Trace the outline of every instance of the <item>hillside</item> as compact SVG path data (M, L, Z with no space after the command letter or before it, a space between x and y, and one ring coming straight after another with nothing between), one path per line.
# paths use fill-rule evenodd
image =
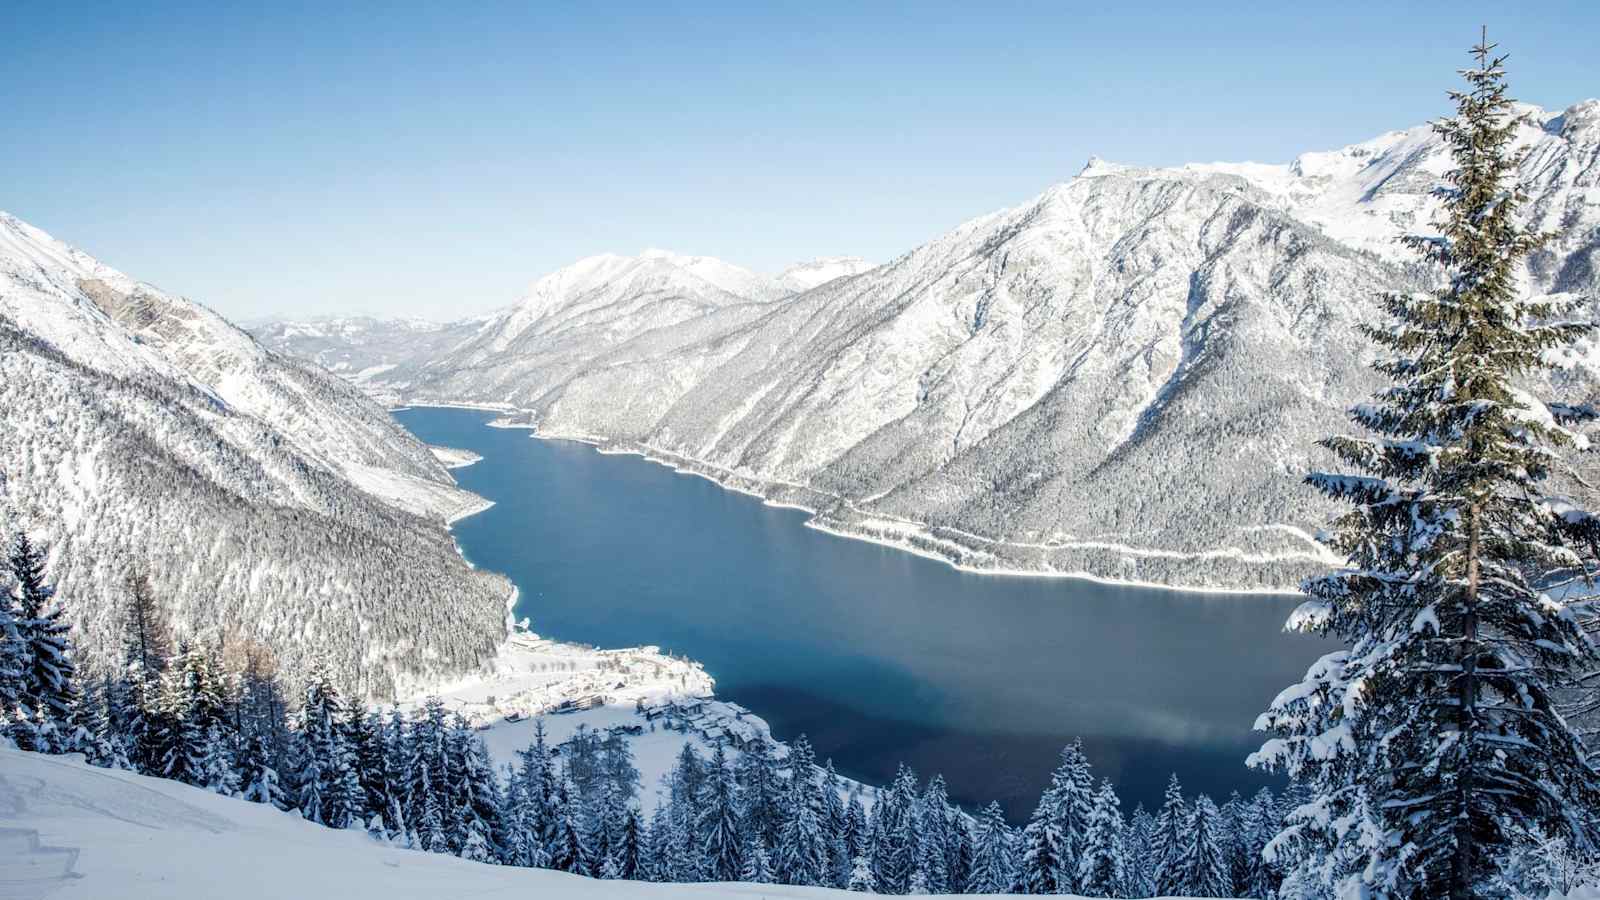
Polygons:
M651 455L817 512L817 526L897 544L979 569L1061 572L1185 586L1283 588L1325 561L1310 536L1328 510L1298 484L1321 436L1344 427L1343 407L1371 390L1370 348L1357 326L1380 319L1378 292L1426 287L1431 279L1394 241L1429 224L1448 154L1425 125L1330 152L1306 153L1287 165L1213 164L1144 170L1092 160L1079 176L1018 207L973 220L889 263L774 302L691 285L685 272L659 288L640 282L638 266L588 261L549 278L566 285L581 271L582 290L541 290L458 347L383 385L405 399L503 404L522 409L544 435L588 437ZM1555 114L1527 106L1522 173L1532 225L1560 235L1532 264L1528 290L1600 295L1600 101L1587 101ZM1572 357L1574 393L1591 394L1599 354Z
M126 576L144 572L181 636L252 640L269 646L291 670L321 656L362 689L385 695L398 677L462 673L490 657L504 636L508 584L500 577L473 570L462 560L446 528L446 519L480 507L483 500L457 488L440 462L358 389L314 366L273 354L210 310L131 279L16 219L0 214L0 402L6 410L7 439L0 443L0 531L24 530L50 548L53 577L93 664L119 658Z
M547 870L491 866L448 856L401 849L376 842L360 830L334 831L308 822L298 816L166 780L93 768L71 759L0 749L0 878L39 898L113 900L159 896L176 900L224 898L231 900L309 896L391 900L547 896L600 898L847 897L859 895L819 888L734 884L660 884L594 880Z

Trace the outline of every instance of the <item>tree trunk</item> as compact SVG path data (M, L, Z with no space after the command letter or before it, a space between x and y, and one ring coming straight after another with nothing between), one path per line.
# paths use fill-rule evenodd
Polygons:
M1477 697L1476 668L1479 654L1477 605L1480 586L1481 524L1481 506L1473 501L1468 510L1467 581L1464 601L1460 662L1458 720L1459 738L1463 764L1459 772L1457 787L1456 855L1450 895L1453 900L1472 900L1475 896L1473 883L1476 851L1471 801L1474 789L1475 737L1478 723L1476 705Z

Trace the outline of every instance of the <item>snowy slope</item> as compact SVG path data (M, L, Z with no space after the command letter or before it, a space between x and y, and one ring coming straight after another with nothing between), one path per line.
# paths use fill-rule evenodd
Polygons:
M289 665L324 655L353 682L382 694L398 673L457 673L489 657L504 634L505 581L469 568L456 551L444 521L481 505L482 500L458 488L438 460L359 390L311 365L274 354L206 308L132 280L12 217L0 215L0 403L8 436L0 445L0 527L6 534L23 529L52 548L51 569L92 661L110 662L119 651L124 577L143 570L183 635L261 641Z
M1020 206L977 219L885 265L770 303L728 305L685 298L644 308L677 312L614 328L638 307L612 303L639 296L627 261L581 262L582 291L542 292L551 302L526 304L475 340L429 363L403 392L413 398L504 403L523 408L545 434L599 438L819 512L817 526L894 543L975 568L1069 573L1188 586L1286 587L1324 560L1308 536L1327 510L1297 484L1320 436L1345 425L1341 409L1373 386L1359 323L1377 319L1376 292L1425 286L1429 275L1392 248L1395 236L1426 225L1436 202L1429 192L1446 162L1440 142L1424 126L1283 165L1209 164L1150 171L1092 160L1081 175ZM1588 101L1555 115L1529 108L1524 169L1533 224L1561 233L1551 250L1533 261L1531 290L1600 293L1600 102ZM1579 356L1579 388L1592 383L1600 353Z
M845 898L858 895L818 888L733 884L667 885L587 879L551 871L493 866L379 844L359 830L333 831L272 808L225 797L175 782L92 768L75 760L0 749L0 872L19 875L18 897L108 900L160 897L172 900L333 897L343 900L440 900L458 898L570 897L603 900L745 897Z

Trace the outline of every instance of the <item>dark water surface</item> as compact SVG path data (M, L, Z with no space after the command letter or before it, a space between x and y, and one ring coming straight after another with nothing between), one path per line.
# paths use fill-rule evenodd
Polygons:
M1280 632L1296 598L1175 592L1064 579L974 575L906 553L805 528L806 513L778 508L633 456L604 455L584 444L532 439L527 431L483 427L491 413L418 407L395 417L426 443L474 450L485 459L454 473L463 487L495 501L494 508L455 524L458 541L473 564L505 573L522 589L517 614L544 636L605 646L653 644L703 662L722 696L765 717L781 740L807 733L818 752L851 777L884 784L903 760L924 776L942 771L959 803L1001 802L1014 819L1029 814L1063 744L1081 736L1096 773L1116 782L1126 808L1157 805L1169 772L1176 770L1188 791L1225 795L1270 783L1242 764L1261 739L1249 730L1256 715L1324 649L1321 642Z

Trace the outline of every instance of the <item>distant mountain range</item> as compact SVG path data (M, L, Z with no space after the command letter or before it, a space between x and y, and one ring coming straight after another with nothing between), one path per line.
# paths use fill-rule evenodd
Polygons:
M24 530L49 548L51 571L92 662L120 660L126 576L143 572L183 638L263 643L293 672L322 658L350 684L383 696L404 683L467 671L492 656L504 636L510 585L500 576L474 570L461 558L446 527L447 518L481 506L481 499L458 488L433 454L361 391L315 366L273 353L210 310L131 279L11 216L0 213L0 401L6 429L0 443L0 535Z
M485 320L440 328L440 340L386 360L362 382L390 401L461 401L503 405L551 436L582 436L643 452L815 511L818 526L898 544L975 568L1062 572L1183 586L1282 589L1324 561L1311 535L1329 511L1297 481L1319 458L1312 441L1345 426L1342 410L1374 387L1358 323L1381 321L1375 294L1429 286L1433 278L1394 239L1429 226L1449 153L1425 125L1284 164L1206 164L1147 170L1092 160L1079 176L1016 208L984 216L879 267L819 262L769 280L717 260L661 253L590 258L538 280L523 301ZM1560 235L1531 265L1529 290L1600 296L1600 100L1553 113L1525 106L1523 181L1530 193L1529 223ZM282 323L260 333L278 350L313 357L319 352ZM1600 355L1588 347L1572 358L1575 389L1590 392Z

